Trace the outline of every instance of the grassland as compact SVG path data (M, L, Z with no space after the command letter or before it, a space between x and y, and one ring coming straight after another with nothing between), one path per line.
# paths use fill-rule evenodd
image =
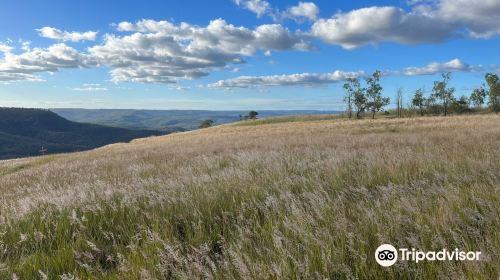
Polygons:
M330 120L308 119L263 124L270 121L221 126L190 132L137 140L129 144L117 144L86 152L0 162L0 279L194 279L198 278L235 279L498 279L500 269L500 115L370 120ZM482 251L483 257L480 262L399 262L390 268L377 266L373 256L376 247L383 243L425 250L455 249Z

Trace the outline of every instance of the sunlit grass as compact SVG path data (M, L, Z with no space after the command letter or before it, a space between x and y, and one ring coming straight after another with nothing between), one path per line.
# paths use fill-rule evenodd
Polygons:
M252 126L231 125L134 141L130 144L113 145L93 151L58 156L45 161L41 158L0 162L0 279L43 279L44 275L51 279L182 279L205 278L228 279L425 279L454 278L497 279L500 271L500 134L499 115L461 117L369 120L332 120L291 118L291 122ZM384 270L374 262L373 253L380 243L390 243L398 247L415 247L423 250L460 249L482 251L485 258L479 262L423 262L418 264L402 262Z

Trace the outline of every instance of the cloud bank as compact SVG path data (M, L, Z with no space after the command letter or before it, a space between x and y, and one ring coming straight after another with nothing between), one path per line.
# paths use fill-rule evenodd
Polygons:
M234 0L235 4L254 13L259 17L269 16L275 21L290 19L309 26L298 30L290 30L281 23L263 24L250 28L231 24L222 19L216 19L203 26L183 22L178 24L168 21L144 20L118 23L114 32L102 36L102 42L93 44L85 50L78 50L67 44L85 41L96 41L98 32L94 31L80 32L70 32L47 26L37 30L40 36L61 41L46 48L32 48L29 41L22 41L21 53L17 53L10 43L0 43L0 81L41 81L40 73L58 71L69 68L109 67L112 82L175 83L180 80L199 79L213 72L239 68L239 64L260 53L269 55L277 51L308 51L316 48L312 45L319 41L349 49L389 42L404 44L438 43L461 37L476 39L486 39L500 35L500 0L411 0L406 7L367 7L337 13L328 18L320 18L320 8L312 2L299 2L282 10L272 7L267 0ZM457 59L444 63L434 63L421 68L413 67L396 71L400 75L430 75L435 72L458 71L472 71L469 66ZM296 81L290 83L309 85L330 82L332 72L324 74L297 74L293 77L279 75L266 79L256 79L257 84L279 84L283 80ZM245 77L234 83L248 86L252 77Z
M391 6L379 7L368 7L345 12L340 12L327 19L320 19L313 24L310 31L311 35L322 40L327 43L341 46L347 50L369 44L378 44L382 42L392 42L404 44L415 44L444 42L452 38L468 36L472 38L489 38L500 34L500 0L436 0L434 1L411 1L411 11L406 11L401 8Z
M250 11L256 14L257 17L260 18L266 15L272 18L276 22L285 20L286 19L291 19L298 22L302 22L305 20L313 21L317 19L320 11L318 7L315 3L311 2L299 2L296 6L292 6L282 11L276 8L273 8L269 2L264 0L234 0L235 4L242 8Z
M103 45L98 45L90 48L89 53L102 64L107 65L111 68L112 81L116 82L173 83L180 79L196 79L207 75L212 71L223 68L229 64L236 64L243 63L246 57L252 56L259 51L309 50L311 46L302 37L278 24L261 25L252 30L247 28L234 26L221 19L217 19L210 22L207 26L203 27L182 23L178 25L165 21L142 20L135 23L121 22L116 26L119 31L133 33L125 35L106 35Z
M357 72L346 72L337 70L333 72L320 74L321 73L305 73L286 75L256 76L241 76L233 79L221 80L215 83L207 85L210 88L239 88L262 87L287 86L319 86L338 82L350 78L362 77L365 73L361 71Z
M43 37L56 40L77 42L82 41L95 41L98 32L92 31L82 32L84 33L76 32L70 32L64 31L51 27L44 27L37 30L42 38Z
M230 79L222 80L207 85L208 88L221 88L225 89L240 88L277 87L275 86L307 86L314 87L326 85L344 81L348 78L361 78L366 77L365 71L348 72L337 70L330 73L306 73L286 75L254 76L242 76ZM434 62L422 67L410 67L395 71L384 71L383 76L405 76L432 75L447 72L473 72L482 70L482 66L471 66L458 59L454 59L447 62L441 63Z
M95 62L91 56L79 52L63 43L59 43L51 46L45 49L41 48L35 48L18 55L14 54L10 52L4 53L4 59L0 63L0 80L5 81L41 81L42 79L34 74L44 72L56 72L62 69L77 68L86 68L95 65Z

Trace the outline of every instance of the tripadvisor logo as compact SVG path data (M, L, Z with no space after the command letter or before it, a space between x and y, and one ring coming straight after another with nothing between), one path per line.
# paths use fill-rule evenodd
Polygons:
M378 264L382 266L387 267L391 266L397 261L398 257L398 253L395 247L389 244L384 244L380 246L376 250L375 254L375 258Z
M425 252L420 250L403 248L397 249L393 246L389 244L383 244L376 249L375 254L375 258L378 264L382 266L387 267L394 265L398 260L405 261L411 261L417 263L421 261L477 261L480 259L481 251L470 251L468 252L457 249L451 251L446 249L443 249L439 251L429 251Z

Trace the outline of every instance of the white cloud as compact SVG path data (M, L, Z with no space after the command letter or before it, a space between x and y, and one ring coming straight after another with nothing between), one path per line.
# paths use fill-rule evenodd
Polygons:
M286 19L291 19L297 22L302 22L305 20L313 21L317 19L319 13L319 9L315 3L311 2L300 2L295 6L290 7L283 11L280 10L271 6L270 3L264 0L234 0L235 4L256 14L258 18L266 15L270 16L273 20L277 22Z
M275 20L290 18L300 22L306 20L315 20L309 32L291 31L280 24L266 24L251 28L229 24L221 19L212 20L206 27L185 23L175 24L169 21L141 20L135 23L123 22L116 25L118 32L114 34L106 34L103 42L88 48L88 51L79 51L62 43L45 48L31 48L29 41L19 41L20 54L13 53L12 41L0 44L0 81L41 81L37 73L58 71L64 68L78 68L104 65L110 68L111 80L115 82L172 83L185 79L196 79L218 70L238 68L247 58L259 53L270 56L273 52L296 50L304 51L312 49L311 40L315 38L349 49L368 44L377 44L383 42L393 42L405 44L433 43L442 42L458 36L469 36L473 38L488 38L500 34L500 0L408 0L406 10L395 7L370 7L339 13L328 19L318 19L319 9L313 2L301 2L283 11L275 10L266 0L234 0L237 5L255 12L258 16L269 15ZM423 75L427 73L450 71L471 71L478 69L457 59L444 63L433 63L421 68L415 67L399 70L397 75ZM50 27L38 29L41 36L62 41L96 40L97 32L69 32ZM297 74L288 78L295 79L295 84L321 84L329 81L328 74ZM271 84L280 77L286 82L285 76L269 76L273 79L256 79L258 83ZM238 84L244 84L243 78Z
M8 83L21 81L38 82L40 82L44 80L39 77L32 74L20 73L1 72L0 70L0 82L3 83Z
M383 42L393 42L405 44L436 43L447 41L451 38L468 35L473 38L488 38L500 34L500 0L411 0L407 3L411 6L411 11L406 11L400 8L391 6L379 7L368 7L345 12L340 12L328 19L321 19L315 22L311 29L312 35L328 43L339 45L347 49L355 48L367 44L377 44Z
M2 43L0 43L0 52L5 53L10 53L13 49L12 47L6 44Z
M500 0L440 0L438 4L438 12L441 17L447 21L454 22L458 25L467 29L472 37L477 38L488 38L500 34Z
M330 73L307 73L287 75L253 76L242 76L230 79L220 81L207 85L208 88L226 88L224 89L239 88L266 87L285 86L318 86L335 83L346 80L348 78L360 78L366 76L364 71L348 72L338 70ZM441 63L433 62L424 67L409 67L402 70L390 70L382 72L384 76L407 76L432 75L447 72L474 72L483 70L482 65L472 66L467 64L458 59L454 59L447 62Z
M21 43L21 49L27 52L31 51L31 43L30 41L20 40L19 41L20 45Z
M309 20L312 21L316 20L318 17L319 12L319 8L312 2L299 2L299 5L288 8L284 13L284 16L287 17L298 20L304 19L304 18Z
M472 72L481 71L483 67L480 65L476 66L472 66L467 64L463 62L459 59L454 59L444 63L433 62L424 67L409 67L404 69L401 72L402 75L410 76L425 75L432 75L440 73L449 72Z
M268 13L272 12L272 10L271 6L268 1L262 0L234 0L235 4L252 12L256 14L259 18Z
M455 26L440 19L431 14L424 14L416 12L412 12L408 13L399 8L393 7L370 7L351 11L347 13L339 13L329 19L321 19L314 23L312 27L311 34L329 43L341 45L343 47L349 49L361 46L367 44L376 44L381 42L388 41L406 44L427 43L434 43L441 42L453 36L455 28Z
M76 87L71 89L74 91L79 91L92 92L103 91L107 91L108 89L108 88L100 84L96 83L87 83L85 84L84 84L80 87Z
M277 24L259 26L253 30L243 27L237 27L227 23L221 19L211 21L206 27L197 26L186 23L175 25L167 21L142 20L136 23L122 22L116 26L119 31L135 32L132 34L120 36L116 35L106 35L104 43L90 48L89 53L101 63L111 67L112 81L117 82L172 83L182 79L195 79L207 75L210 71L221 69L229 64L236 64L243 63L245 57L253 55L258 51L276 50L280 51L289 50L306 50L311 48L307 42L300 36Z
M3 59L0 60L0 76L2 81L19 81L23 80L30 81L39 81L42 79L35 75L36 73L45 72L55 72L65 68L83 68L95 64L92 58L87 55L81 54L76 50L62 43L51 46L45 49L39 48L35 48L29 51L20 54L6 53Z
M40 36L47 38L63 41L70 41L74 42L85 41L95 41L98 32L92 31L82 32L84 33L76 32L70 32L64 31L51 27L45 27L38 29L36 29L39 33Z
M206 87L213 88L242 88L263 87L286 86L319 86L338 82L350 78L365 76L363 71L355 72L346 72L338 70L330 73L305 73L286 75L256 76L241 76L236 78L225 80L221 80L215 83L210 84Z

